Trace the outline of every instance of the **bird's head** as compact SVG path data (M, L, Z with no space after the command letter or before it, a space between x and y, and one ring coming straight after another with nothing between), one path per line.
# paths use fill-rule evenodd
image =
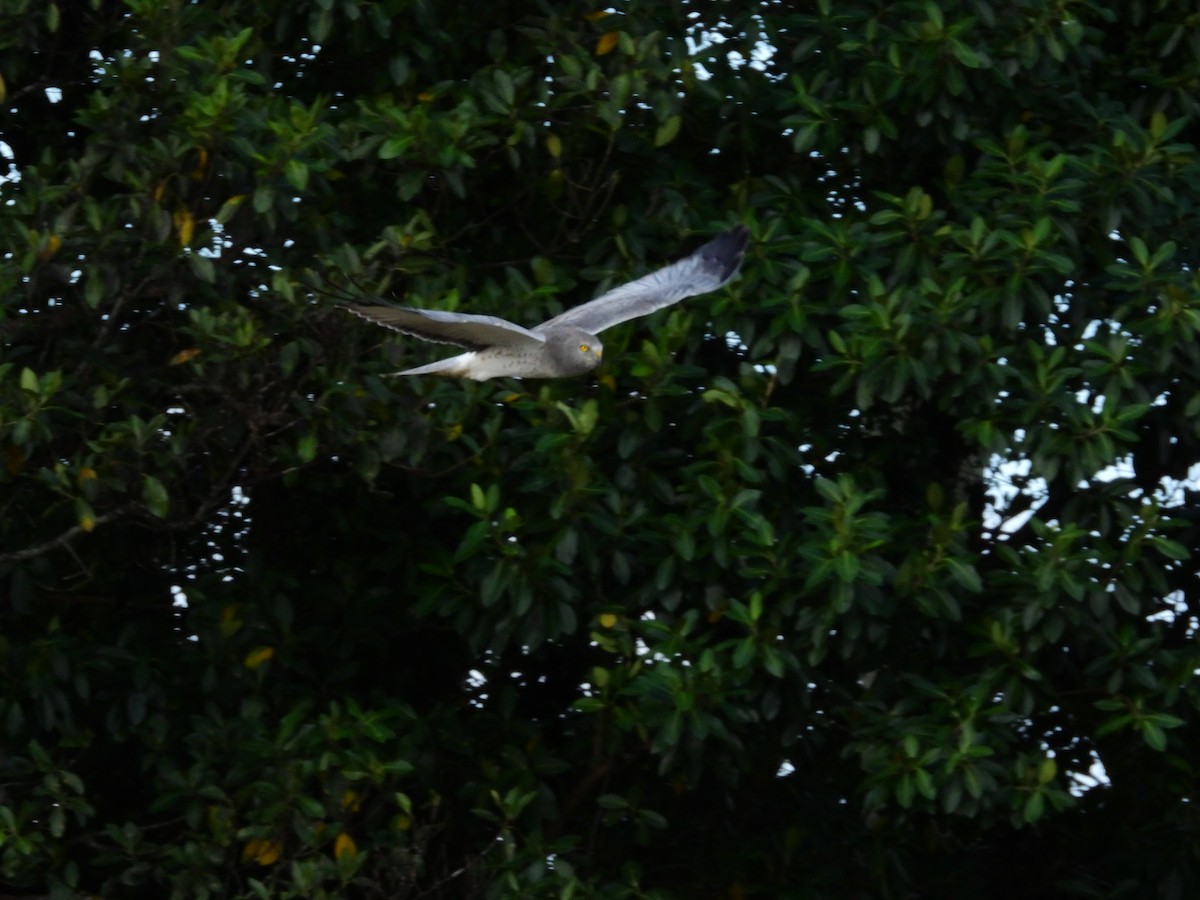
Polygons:
M589 355L596 358L597 363L601 360L603 352L603 346L598 338L592 337L590 341L586 340L581 341L578 346L578 352L586 356Z
M600 363L603 352L603 344L597 336L577 328L563 328L554 332L550 339L551 352L566 374L582 374L595 368Z

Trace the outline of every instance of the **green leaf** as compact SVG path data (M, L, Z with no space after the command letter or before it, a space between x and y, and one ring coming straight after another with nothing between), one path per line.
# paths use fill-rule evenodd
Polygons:
M1139 729L1146 744L1152 749L1158 752L1163 752L1166 748L1166 735L1163 729L1153 721L1147 720L1140 723Z
M678 134L680 130L682 122L682 117L678 115L673 115L666 120L656 129L654 141L655 147L662 147L672 142Z
M843 496L841 488L839 484L828 479L818 477L814 482L814 486L819 493L828 501L835 504L843 502Z
M380 147L378 155L381 160L390 160L406 155L413 142L412 136L406 135L399 135L388 139ZM406 173L411 177L416 177L418 184L424 179L422 173ZM415 194L415 190L408 195Z
M159 518L166 518L169 508L169 496L165 487L159 479L154 476L147 474L143 476L142 499L147 509L155 516Z
M965 66L972 68L983 68L985 63L982 57L972 49L960 41L951 39L948 43L956 59Z
M289 375L295 370L298 360L300 351L299 344L295 341L291 341L283 345L280 351L279 358L280 369L283 374Z
M513 82L508 73L501 69L498 69L493 72L494 82L497 93L506 107L512 107L515 102L515 90Z
M853 583L857 579L860 567L860 561L857 554L849 552L841 552L833 560L836 573L840 581L847 584Z
M976 593L982 592L983 587L982 580L973 565L954 557L946 557L945 563L956 583L967 590Z
M302 436L297 443L297 456L302 464L310 463L315 459L317 448L317 438L315 434L310 433Z
M307 189L309 174L308 167L302 162L295 159L290 159L285 165L285 176L292 187L301 193Z
M1134 236L1129 239L1129 246L1135 260L1144 268L1148 268L1149 260L1149 253L1146 245L1140 237Z
M1031 824L1042 818L1044 811L1044 795L1040 789L1031 793L1024 804L1022 811L1022 817L1025 823Z

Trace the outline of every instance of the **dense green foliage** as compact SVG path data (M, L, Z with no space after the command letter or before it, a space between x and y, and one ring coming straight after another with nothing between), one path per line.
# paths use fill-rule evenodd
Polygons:
M1190 558L1200 546L1189 467L1199 461L1200 25L1191 2L640 2L615 5L332 0L48 3L0 3L0 70L7 94L0 129L15 168L0 197L0 893L135 897L1182 897L1200 890L1197 586ZM367 325L335 308L340 297L378 295L533 323L685 252L736 221L754 231L742 277L724 290L605 333L605 364L587 379L474 383L384 377L447 352ZM1099 760L1111 784L1085 778Z

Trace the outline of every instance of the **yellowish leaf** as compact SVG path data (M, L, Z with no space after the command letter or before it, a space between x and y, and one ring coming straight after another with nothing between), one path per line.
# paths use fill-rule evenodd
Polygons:
M346 833L341 833L336 837L334 848L334 856L339 860L345 857L353 858L357 853L357 849L355 841Z
M244 845L241 857L245 860L253 860L264 867L276 863L282 854L282 842L278 840L258 839L252 839Z
M96 523L95 515L90 505L81 497L77 497L75 502L77 519L82 530L89 533L94 530Z
M1038 778L1039 784L1046 784L1054 780L1057 772L1056 762L1054 758L1048 757L1042 760L1039 769Z
M216 834L229 831L233 826L233 812L230 807L216 804L208 804L205 811L207 824L211 833ZM245 847L242 852L245 854ZM248 860L251 857L245 856Z
M45 240L42 248L39 254L39 259L44 262L49 260L58 252L62 245L62 241L60 237L54 234L49 234Z
M263 866L269 866L278 861L282 853L283 846L281 841L275 840L265 842L266 846L257 854L256 861Z
M362 803L362 798L359 793L351 790L347 790L342 793L341 802L342 808L355 812L361 811Z
M0 103L3 103L5 101L7 94L7 90L6 83L2 75L0 75Z
M189 348L180 351L173 355L168 364L172 366L180 365L188 362L201 354L201 349L197 348Z
M239 608L237 604L230 604L223 607L221 615L220 628L222 635L227 637L231 635L241 628L243 622L240 616Z
M157 185L152 194L153 200L157 203L161 203L167 186L167 180L165 179Z
M423 102L431 102L434 98L434 94L430 91L423 91L417 94L418 101Z
M561 168L556 168L547 173L544 179L544 185L546 193L550 199L557 200L563 193L565 185L565 177Z
M226 200L218 211L216 218L219 223L226 224L231 220L246 198L245 194L239 194L232 196Z
M604 628L612 628L618 623L618 615L611 613L601 613L598 618L599 624Z
M461 423L457 423L446 429L446 441L452 441L457 440L463 434L463 427Z
M598 11L589 12L584 15L585 20L592 22L599 21L609 16L610 12L607 10L596 10Z
M77 479L79 484L82 484L88 481L98 479L98 474L94 468L89 466L81 469Z
M396 830L403 831L411 830L412 824L411 817L402 813L397 815L393 818L392 823Z
M602 56L612 52L617 46L619 39L619 32L615 31L605 33L599 39L596 46L595 55Z
M193 236L194 228L194 220L190 211L186 207L182 207L173 214L173 221L179 238L180 246L185 247L190 245Z
M273 658L275 651L273 647L267 646L261 646L253 649L246 656L244 662L245 667L253 670L258 668L266 662Z
M197 163L191 174L192 180L202 180L206 174L209 155L207 150L203 147L197 147Z
M561 156L562 150L562 141L556 134L549 134L546 138L546 144L548 152L552 158L557 159Z
M610 374L600 375L599 382L601 384L610 390L615 390L616 385L614 377Z

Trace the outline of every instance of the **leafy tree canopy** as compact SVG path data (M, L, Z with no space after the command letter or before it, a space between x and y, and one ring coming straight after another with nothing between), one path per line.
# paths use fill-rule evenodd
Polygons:
M0 888L13 895L145 897L1185 897L1200 887L1195 553L1200 541L1190 467L1199 462L1200 24L1192 2L637 2L602 5L343 0L7 2L0 6L1 137L10 160L0 199ZM676 256L738 221L755 235L742 277L727 289L605 333L605 363L592 378L476 383L385 377L437 354L338 311L340 298L382 296L534 323Z

